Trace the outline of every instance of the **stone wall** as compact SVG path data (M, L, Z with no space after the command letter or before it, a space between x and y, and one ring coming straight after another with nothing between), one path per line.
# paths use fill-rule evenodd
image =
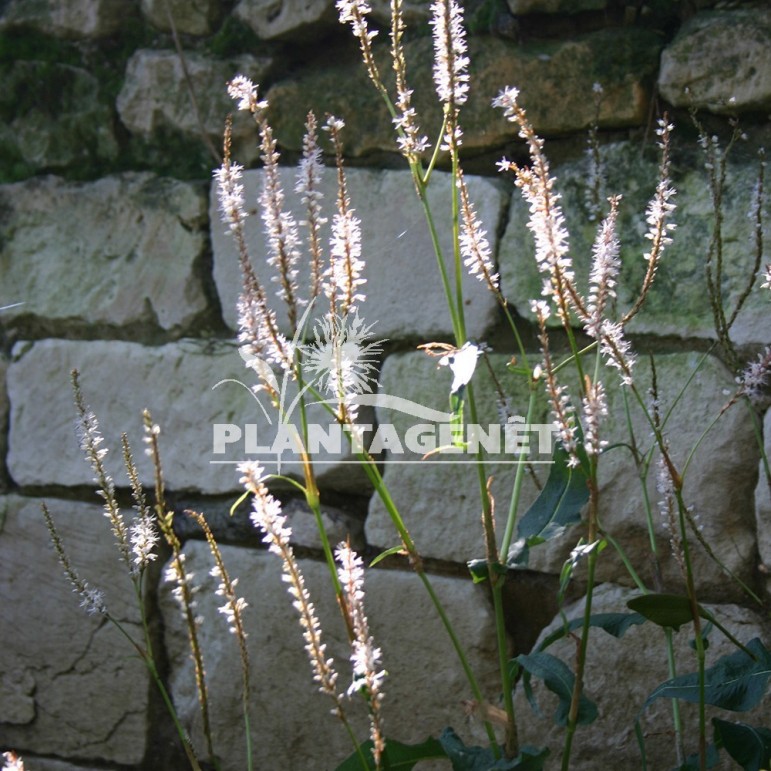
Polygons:
M415 345L453 338L431 247L384 108L369 82L349 33L338 27L333 0L196 0L8 0L0 11L0 307L0 405L0 749L18 749L32 771L175 769L187 767L146 671L113 625L81 613L49 542L39 503L46 500L76 567L90 584L105 589L111 611L130 633L140 634L138 614L74 433L69 370L80 369L83 389L112 450L106 461L122 496L129 488L120 469L119 435L129 434L143 481L152 486L152 468L142 452L142 409L160 424L166 484L190 568L200 585L201 632L223 769L244 769L236 647L217 616L207 548L182 512L190 506L206 513L247 601L256 768L327 769L351 752L347 739L312 686L301 638L274 557L263 550L243 508L232 519L227 512L239 494L238 471L213 454L212 425L261 422L243 365L234 341L239 280L236 254L220 223L210 182L229 102L223 84L238 71L260 83L284 158L297 160L306 110L343 116L351 198L362 222L368 298L363 313L386 348L380 364L381 389L444 411L449 380ZM633 299L643 268L645 205L656 183L655 116L667 108L678 126L673 181L678 191L677 230L648 303L631 328L643 383L651 376L646 354L656 353L660 401L675 408L669 426L673 452L681 463L735 388L736 364L717 352L704 266L714 222L706 174L687 109L696 107L708 131L727 141L736 116L744 133L731 155L723 204L723 297L730 308L753 269L750 199L757 170L756 149L771 140L771 14L765 2L586 0L469 0L472 92L462 117L470 189L497 255L503 288L536 360L538 350L528 300L540 293L525 205L509 180L495 177L495 159L525 157L515 130L488 107L502 85L517 85L535 129L545 136L565 207L580 281L586 278L594 229L587 197L586 131L595 119L593 84L604 88L597 118L607 194L622 193L621 229L625 272L617 292L621 307ZM371 624L388 669L385 709L389 737L418 742L452 724L467 740L484 742L482 729L463 712L468 689L424 589L403 559L393 558L367 574ZM464 561L484 555L478 499L471 467L413 465L385 465L385 477L491 700L497 699L494 619L486 592L469 579ZM771 567L771 509L753 424L764 419L741 406L730 411L701 446L685 490L707 541L731 572L767 597L766 577ZM600 719L576 738L575 768L633 768L640 762L631 725L642 701L667 674L656 629L644 627L611 644L599 632L588 664L587 691L600 705ZM662 573L653 570L637 472L619 456L609 455L603 469L603 524L624 546L644 581L663 590L682 591L663 525L656 524ZM325 526L333 543L347 537L370 558L398 542L384 508L363 474L334 461L318 467ZM538 553L506 585L512 652L527 652L544 629L559 622L556 594L560 569L583 531L580 525ZM200 728L185 633L159 563L148 573L148 604L163 671L187 730L200 743ZM345 635L328 581L313 517L291 487L279 487L302 566L335 655L345 661ZM699 547L694 554L699 594L742 641L767 632L765 616ZM404 4L414 30L405 41L416 105L429 132L442 120L433 98L426 2ZM492 366L503 374L514 349L493 297L470 276L465 285L468 335L493 347ZM744 362L771 339L769 293L755 286L731 330ZM597 610L623 610L633 584L611 549L599 561ZM653 768L674 764L665 710L650 709L644 718ZM521 699L521 735L531 744L553 741L548 704L539 719ZM257 166L254 126L237 115L233 129L235 159ZM609 387L608 439L623 438L623 392ZM501 523L512 472L504 466L494 470ZM450 196L442 160L432 192L438 209ZM689 668L687 632L680 632L676 653ZM568 618L580 612L580 575L568 607ZM244 175L253 201L262 171ZM258 255L262 227L255 223L248 239ZM374 16L384 24L390 4L376 0ZM479 393L493 394L488 374L478 374ZM771 412L764 420L766 453L771 455ZM678 389L693 376L690 397L676 403ZM369 423L391 418L380 407ZM526 394L512 396L524 412ZM335 190L331 168L324 189Z

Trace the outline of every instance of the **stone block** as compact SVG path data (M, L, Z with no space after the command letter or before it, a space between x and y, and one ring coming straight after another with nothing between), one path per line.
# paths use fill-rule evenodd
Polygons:
M12 0L5 4L0 15L0 29L31 28L44 34L66 39L82 39L103 38L119 31L130 17L136 15L136 7L132 0L95 0L91 2L83 2L79 0L42 0L30 3L25 0Z
M453 334L428 229L408 172L349 169L347 173L349 195L362 228L362 258L365 262L363 292L368 297L360 309L361 317L374 326L372 336L375 340L414 338L426 341ZM235 242L220 220L216 188L213 184L210 208L214 257L214 276L226 322L232 329L237 327L236 304L242 286ZM495 322L497 309L495 299L482 283L464 272L465 316L469 336L479 338ZM472 199L493 247L506 199L500 188L489 180L469 177L467 181ZM449 219L450 177L435 171L428 197L436 221L448 271L453 274ZM265 260L265 244L262 221L258 215L247 220L247 242L254 266L264 286L269 289L273 286L261 267ZM298 196L291 195L295 182L294 170L284 167L280 171L281 182L287 194L287 205L299 223L305 216ZM326 215L330 220L335 210L336 176L332 168L324 173L322 188ZM248 171L243 176L247 209L257 200L262 182L262 171ZM310 263L300 266L299 285L306 295ZM280 300L274 297L274 308L281 323L288 327L286 312Z
M702 167L703 160L688 152L676 153L671 176L676 191L673 241L665 250L653 286L643 307L629 326L631 332L665 336L715 338L713 315L708 298L706 267L714 220L707 173ZM646 207L656 188L659 160L633 143L617 143L602 147L602 160L605 177L602 196L621 194L618 225L622 266L617 289L619 315L629 309L638 295L647 266L643 256L651 246L647 238ZM722 293L726 316L730 316L752 273L754 260L754 232L749 216L754 180L757 176L757 161L737 153L729 159L722 213L723 250ZM528 228L528 206L518 191L512 196L509 217L499 254L502 290L521 316L532 319L528 301L541 295L542 279L534 262L534 240ZM570 236L571 252L579 289L586 293L597 223L588 204L590 171L586 159L553 165L552 172ZM730 331L735 344L767 343L768 293L756 283ZM765 208L766 219L771 213L771 208Z
M92 472L83 459L73 432L75 415L68 374L74 367L80 371L84 397L98 418L107 443L114 449L104 462L119 486L128 486L120 455L120 432L127 432L144 483L152 484L152 469L143 452L142 410L148 408L161 428L160 446L167 488L176 492L193 491L212 494L237 493L240 489L237 463L247 459L274 462L269 471L276 472L275 457L267 452L257 452L258 447L272 448L276 434L275 413L271 425L248 387L254 383L235 346L190 340L154 347L119 341L82 341L45 340L28 346L19 343L8 375L11 405L11 426L8 464L11 477L19 486L66 485L92 485ZM319 483L335 488L362 491L363 473L338 461L349 458L344 444L340 454L317 454ZM282 473L302 474L301 465L294 453L283 454ZM308 421L325 425L330 421L323 407L310 407ZM270 402L263 396L260 402L270 411Z
M129 173L86 183L73 183L49 176L0 187L0 205L5 213L0 226L0 257L4 265L3 292L7 302L24 303L3 312L0 321L29 329L34 333L46 332L60 335L70 328L141 325L170 331L184 329L207 310L201 265L207 246L205 234L206 216L205 200L194 185L143 173Z
M501 111L492 109L491 102L505 86L515 86L521 89L521 99L536 130L544 135L557 135L588 129L596 118L592 87L599 81L605 91L599 115L601 127L612 128L642 125L647 120L649 97L648 82L657 70L661 41L653 32L631 28L604 30L559 41L535 41L520 45L495 37L472 37L469 42L471 84L468 102L462 109L463 146L466 151L488 151L519 141L518 128L504 119ZM370 82L361 62L345 60L314 68L301 76L279 82L268 91L270 118L282 148L301 150L306 112L312 108L318 116L330 112L346 120L346 154L359 157L378 151L397 152L396 135L384 102ZM420 37L404 45L409 71L409 85L414 91L413 102L422 131L433 140L442 125L442 109L437 100L432 74L433 49L430 37ZM377 49L379 69L392 92L391 60L386 50Z
M149 683L146 669L117 629L103 617L87 616L56 558L40 507L40 500L9 495L0 502L0 598L4 616L15 629L0 648L0 730L4 745L62 758L91 760L98 757L109 763L129 765L139 763L144 755ZM142 641L142 631L134 594L119 557L110 528L99 506L63 500L47 501L72 565L90 586L105 591L108 610L135 640Z
M744 111L768 110L771 105L771 12L763 3L752 7L698 13L685 23L669 46L663 51L658 82L659 89L663 97L675 106L703 108L716 113L729 114Z
M585 675L585 695L596 703L600 714L595 722L578 727L573 741L570 768L579 771L591 771L600 767L637 768L641 766L641 758L634 730L634 723L649 694L669 677L664 631L651 623L631 627L620 640L599 629L593 629L590 636ZM520 741L550 748L552 763L561 758L564 741L564 728L557 727L551 718L558 700L534 677L533 690L542 715L535 715L520 686L514 696ZM641 726L645 739L648 768L673 768L677 766L671 706L666 699L658 699L642 715ZM767 624L762 614L737 605L721 605L707 607L743 644L758 636L767 641ZM607 584L597 587L592 604L592 613L630 612L625 603L638 592ZM695 654L689 643L693 640L693 629L685 626L673 636L677 674L695 672L697 667ZM708 739L712 734L710 720L713 716L730 721L740 720L756 726L768 725L770 713L767 701L752 711L739 714L707 706ZM698 708L680 701L686 755L698 752ZM707 667L721 656L733 653L737 648L713 627L707 652ZM576 653L576 641L568 637L546 649L573 669ZM580 601L566 608L541 635L540 641L563 625L565 616L571 620L582 616L584 603ZM735 768L722 751L720 769Z
M277 3L270 0L241 0L235 10L235 15L244 22L261 38L265 40L278 39L296 41L306 41L319 34L326 29L333 29L338 23L334 0L281 0Z
M99 82L95 76L81 68L49 62L18 60L0 66L0 71L5 87L0 103L10 117L1 128L4 155L13 156L31 173L40 170L58 170L71 166L86 174L97 164L114 161L119 150L115 132L112 106L99 97Z
M217 148L221 148L226 116L235 111L235 105L228 95L226 85L236 74L242 74L258 82L264 77L272 63L269 58L244 55L227 59L218 59L194 53L185 53L185 62L198 108L198 116L193 106L182 63L175 50L141 50L135 52L128 62L124 84L117 100L117 108L122 122L131 132L149 140L160 132L171 130L189 138L200 139L202 130ZM233 150L248 163L257 157L253 119L245 114L236 113L234 117L233 138Z
M140 6L143 16L157 28L164 31L170 31L172 26L167 15L172 14L174 27L178 33L197 36L208 35L215 31L215 26L222 16L223 10L221 4L213 0L204 0L194 3L189 3L182 0L171 0L168 4L160 0L141 0Z
M318 692L305 651L297 615L282 579L280 560L273 554L226 546L221 548L228 572L240 578L238 590L249 604L244 614L251 670L250 700L255 768L289 764L294 768L334 767L354 750L340 722L330 714L331 698ZM414 574L374 569L366 572L365 584L367 613L376 646L382 647L385 670L383 709L387 736L403 742L421 742L450 725L476 745L485 741L478 725L468 728L462 702L472 696L443 628L419 579ZM217 610L216 583L209 575L212 560L204 543L188 543L185 547L187 569L195 573L194 583L202 587L197 596L197 610L203 619L199 631L207 676L215 751L221 755L223 771L235 771L246 767L240 699L241 667L237 644ZM484 693L494 701L498 694L494 623L484 593L467 580L436 576L430 581L447 610ZM165 583L161 601L171 665L171 692L196 745L201 746L201 725L185 631L181 615ZM349 646L325 564L304 559L299 563L323 630L328 656L334 657L341 692L350 684ZM366 709L358 696L345 705L359 742L368 737Z

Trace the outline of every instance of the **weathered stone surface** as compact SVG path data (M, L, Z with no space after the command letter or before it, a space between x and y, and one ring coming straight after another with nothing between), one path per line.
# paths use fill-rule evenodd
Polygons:
M243 21L262 39L307 40L327 29L334 28L338 23L334 0L254 0L242 0L235 8L235 15Z
M23 163L29 171L61 169L68 166L83 168L97 163L112 160L118 155L118 145L114 133L112 108L99 98L99 81L84 69L62 64L37 61L16 61L12 63L0 65L0 74L5 86L0 99L0 114L4 119L0 128L4 156L16 156L18 163Z
M658 83L662 96L676 106L693 106L714 112L731 114L745 110L767 110L771 105L771 11L764 2L751 7L699 13L683 25L675 39L663 52Z
M230 59L216 59L193 53L185 54L186 65L199 113L194 108L181 61L175 50L139 50L129 59L124 85L117 99L117 108L122 121L130 131L148 139L158 132L170 129L189 137L200 138L202 129L216 147L221 147L226 115L234 112L234 104L227 93L226 84L237 74L242 74L260 83L271 64L271 59L244 55ZM257 153L253 119L244 113L235 113L233 128L233 153L246 162L255 160Z
M364 293L368 296L360 311L369 324L377 323L372 332L374 339L417 338L423 341L452 334L451 321L442 292L440 278L428 230L408 172L349 169L347 173L349 195L362 228L362 258L366 261ZM214 276L226 322L233 328L237 327L236 307L241 281L235 244L219 218L216 189L213 185L210 209L214 255ZM479 280L464 274L465 314L468 335L482 337L496 318L496 304L492 295ZM506 201L500 187L483 178L467 178L471 196L493 244ZM435 171L428 197L436 222L448 269L452 276L452 260L449 218L450 177ZM247 221L247 242L258 274L266 287L274 287L264 275L265 245L262 220L256 216ZM292 194L295 182L294 169L281 168L281 181L287 196L287 204L298 222L306 216L297 196ZM322 184L327 218L333 217L337 183L334 169L327 169ZM247 208L257 199L262 181L262 171L251 171L243 175ZM274 307L281 323L286 325L286 310L275 296ZM299 287L307 286L309 265L300 265Z
M607 0L573 0L507 0L511 12L516 15L524 15L534 13L547 13L551 14L558 13L570 14L586 11L603 9L608 5Z
M385 457L385 482L421 555L460 562L485 556L478 476L470 454L435 454L422 461L420 452L389 453ZM447 413L451 378L449 370L437 368L436 361L421 353L389 355L382 368L379 393L402 397L423 406ZM512 455L492 454L485 473L494 477L492 491L496 501L496 520L499 539L505 529L512 487L518 466L511 462ZM479 362L473 383L480 423L488 431L490 425L498 426L497 394L484 363ZM505 370L510 356L494 353L490 358L499 381L509 399L512 414L524 417L527 411L528 397L526 384ZM367 540L380 549L398 544L396 531L380 498L373 496L366 524ZM431 428L440 425L422 417L415 417L386 408L377 408L378 425L392 424L406 451L408 447L407 433L413 425L428 424ZM545 454L539 454L537 434L528 434L537 475L543 483L548 473L548 462L551 458L551 442ZM535 496L535 488L529 474L525 474L523 504L527 505ZM543 400L539 401L531 423L549 423ZM437 445L446 446L450 442L434 429ZM465 410L466 421L470 422L468 405Z
M290 756L292 768L334 767L354 750L341 724L330 714L331 698L318 693L305 652L296 613L281 577L280 560L273 554L223 546L223 558L230 574L240 577L238 588L249 604L244 615L251 666L250 704L255 768L282 766ZM387 735L402 742L422 741L449 725L469 737L461 701L470 698L468 686L426 592L415 574L371 569L365 579L367 613L374 639L382 651L387 674L383 706ZM211 560L204 543L186 544L186 565L203 588L197 595L198 611L204 620L199 630L207 675L215 751L222 754L222 771L245 769L243 725L240 709L241 667L236 643L217 610L216 584L208 574ZM465 647L483 692L497 699L494 620L483 593L468 580L432 577L432 583ZM176 704L197 745L201 743L200 720L182 619L166 584L161 600L172 667L171 686ZM328 655L334 657L339 675L338 687L344 691L350 682L347 639L330 583L327 565L302 559L299 563L323 629ZM355 698L345 708L360 741L367 737L365 706ZM485 741L478 733L471 739L477 744Z
M142 172L103 178L93 183L70 183L55 177L44 177L0 187L0 204L4 213L0 227L3 294L24 305L4 311L0 322L29 322L61 333L69 325L106 324L110 325L145 324L168 330L182 329L206 309L205 291L198 267L207 246L203 229L206 223L205 199L195 186Z
M4 617L13 621L13 634L6 635L0 650L0 731L5 745L67 758L102 759L109 763L137 764L144 755L148 681L146 670L117 629L104 618L86 616L58 562L37 500L10 496L0 502L3 513L0 528L0 596ZM60 500L47 501L72 564L91 586L105 591L108 610L136 640L143 638L134 596L100 506ZM82 695L88 694L87 709Z
M10 0L4 7L0 16L0 29L12 29L18 27L30 27L43 33L62 38L100 38L114 33L121 29L127 18L133 16L136 12L135 4L130 0L94 0L90 2L81 2L81 0L41 0L37 2L29 2L25 0Z
M691 450L695 453L685 472L683 494L687 506L691 507L704 540L728 569L751 585L757 552L753 500L758 452L750 417L742 404L732 407L699 443L701 436L736 389L732 377L718 361L708 357L700 367L701 356L695 353L656 356L656 375L662 415L673 408L664 433L669 441L672 459L682 475ZM656 488L657 452L648 470L646 486L657 547L660 576L656 574L646 522L646 510L638 473L626 451L617 449L604 455L599 465L600 517L604 530L619 542L634 567L649 587L680 593L684 582L669 543L668 532L657 504L661 497ZM709 601L739 601L744 597L741 589L727 577L689 531L691 557L697 590L702 598ZM579 526L543 546L531 551L530 567L557 574L584 530ZM613 373L607 377L609 415L602 425L608 443L629 442L622 392ZM597 561L597 580L631 585L631 581L618 556L609 547ZM629 407L638 450L647 453L651 446L650 426L635 403ZM651 382L650 366L642 357L635 366L637 387L646 392ZM690 377L694 377L682 399L675 406L675 400Z
M605 30L568 40L531 42L520 46L497 38L473 38L469 41L471 84L469 99L461 114L464 149L475 150L495 148L518 139L518 129L490 106L492 99L506 86L517 86L521 91L521 99L536 130L544 134L558 134L585 129L593 123L596 112L592 95L593 84L599 82L605 91L599 115L601 127L637 126L646 120L648 99L646 81L656 70L661 43L655 33L633 28ZM360 61L348 58L339 63L318 67L304 75L278 83L268 93L271 119L282 147L300 150L305 116L309 108L321 115L328 111L345 119L349 127L345 136L347 154L359 156L379 150L396 152L395 132L381 97L373 88ZM404 46L421 129L433 139L441 127L442 111L437 101L432 76L433 51L431 38L422 37ZM378 60L385 82L392 83L390 58L384 51Z
M677 156L672 171L672 184L676 188L673 242L666 249L645 305L629 326L632 332L683 337L715 338L713 314L710 306L706 270L709 247L715 223L707 174L701 160L685 153ZM642 256L650 249L644 212L657 184L658 160L633 143L618 143L602 147L603 167L606 179L601 195L622 194L618 224L622 266L617 292L619 309L628 310L638 295L647 266ZM723 241L722 294L727 317L731 314L747 285L754 264L754 232L748 213L751 209L753 181L757 175L757 161L737 153L730 158L723 197L722 222ZM523 317L533 318L528 301L541 295L542 280L535 263L533 238L527 227L529 208L519 193L515 192L499 255L503 292ZM590 172L586 158L552 167L570 235L571 253L579 287L585 292L592 259L591 252L597 226L588 206ZM756 283L730 331L736 344L768 343L768 293ZM767 201L763 216L768 219L771 209Z
M179 33L200 36L212 33L218 20L222 17L223 10L222 5L215 0L199 0L194 3L186 2L182 0L171 0L167 3L162 0L141 0L140 6L143 16L159 29L166 31L171 29L168 14L172 14L174 27Z
M10 405L9 404L6 383L6 378L8 366L8 361L4 356L0 356L0 458L2 458L0 465L0 490L5 490L8 483L7 471L5 467L5 460L7 453L8 422Z
M686 476L684 494L687 505L693 505L705 539L726 566L747 581L752 570L756 546L752 496L755 483L757 452L749 417L743 409L732 408L702 442ZM423 555L461 562L484 555L483 537L479 517L481 510L476 473L470 465L386 464L385 481L410 532ZM654 582L645 512L638 474L629 457L617 449L603 457L600 464L600 498L602 527L620 542L635 569L650 585ZM720 364L709 358L695 375L684 399L676 406L667 428L674 460L680 469L710 420L717 415L733 389L731 379ZM431 373L432 363L421 362L416 353L387 358L381 376L381 389L442 410L448 373ZM657 357L657 375L661 404L667 409L697 366L700 357L694 354ZM736 598L741 594L693 539L692 553L698 590L710 599ZM530 568L557 575L586 528L580 525L530 552ZM682 581L656 504L655 465L651 466L647 483L663 583L674 592ZM614 373L606 377L610 415L603 424L603 434L610 443L628 441L622 396ZM496 467L493 458L486 474L493 474L499 541L504 527L516 466ZM367 541L379 547L393 546L397 535L381 502L374 496L366 526ZM602 581L631 582L619 560L609 548L598 561L597 576ZM492 390L481 370L474 381L483 420L495 421ZM524 388L510 377L502 382L517 414L525 413L527 398ZM632 421L641 450L650 448L649 426L633 404ZM650 381L648 367L642 360L637 366L639 388L646 389ZM403 437L405 417L392 418L380 409L377 421L395 420ZM536 494L528 479L519 516ZM542 407L532 422L548 422ZM549 470L547 466L537 469L543 482ZM438 527L448 538L437 538Z
M771 484L767 477L762 457L759 465L757 486L755 495L758 544L759 555L761 562L761 569L766 576L767 591L771 584L771 534ZM771 409L766 412L763 426L764 446L766 458L771 462Z
M579 771L588 771L602 767L639 768L641 761L633 724L651 690L669 678L664 633L659 627L647 623L631 627L620 640L600 630L591 632L585 675L585 694L597 704L600 716L593 724L578 727L573 743L570 768ZM520 741L551 748L551 759L561 758L565 730L555 725L552 718L557 699L533 678L534 693L543 715L534 714L520 687L515 695ZM658 699L643 713L641 725L645 738L648 768L673 768L677 766L671 707L666 699ZM736 605L707 606L728 630L744 643L759 636L767 643L768 625L760 614ZM625 603L638 592L607 584L596 589L592 605L592 613L629 612ZM684 626L674 637L675 660L678 674L696 671L695 653L688 643L693 639L693 630ZM712 736L710 720L713 716L732 721L739 719L752 725L767 725L771 713L767 701L753 711L739 714L707 707L708 735ZM698 707L680 702L683 720L686 755L698 752ZM712 629L707 656L707 666L737 649L716 629ZM568 637L546 649L573 669L576 653L576 642ZM579 618L583 611L583 601L565 609L567 619ZM563 616L558 616L542 634L541 640L563 625ZM723 760L720 769L736 768L721 752Z
M155 421L162 427L161 450L167 487L177 492L188 490L210 493L232 493L240 491L237 463L247 459L273 463L269 471L276 471L274 454L256 451L255 444L271 447L276 434L247 386L254 382L233 345L209 346L206 342L189 340L156 347L116 341L75 342L59 340L46 340L30 345L18 344L8 377L11 417L8 464L12 479L21 486L60 485L92 485L92 473L81 456L72 428L75 415L68 380L72 368L80 370L85 398L100 421L106 440L114 449L105 462L117 485L128 486L120 457L120 432L126 432L134 449L135 460L145 483L153 483L149 460L142 452L142 409L149 408ZM356 468L336 463L348 458L346 443L341 445L341 454L317 453L319 482L343 489L360 489L364 473L356 473ZM283 454L283 473L302 474L300 461L293 452ZM322 406L309 407L308 420L326 426L330 419ZM256 438L250 439L249 426L256 427ZM287 404L291 403L293 389L287 388ZM261 402L271 411L270 402L263 396Z

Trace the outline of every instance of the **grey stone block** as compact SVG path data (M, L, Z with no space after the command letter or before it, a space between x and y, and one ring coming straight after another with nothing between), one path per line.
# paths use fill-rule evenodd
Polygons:
M119 486L128 486L120 455L120 432L127 432L143 482L152 485L153 474L149 459L143 454L142 410L149 408L155 422L161 426L160 448L167 488L176 492L194 491L212 494L240 492L238 461L276 459L268 453L258 453L254 446L271 448L276 434L275 412L271 425L249 389L254 382L234 346L190 340L154 347L119 341L73 341L45 340L26 347L19 343L9 374L9 393L12 407L8 465L13 480L21 486L64 485L92 485L93 475L77 445L74 430L76 414L68 380L71 369L79 369L84 396L99 419L106 441L113 449L104 462ZM362 490L363 474L337 461L348 458L345 442L341 444L341 454L317 454L319 483L346 489ZM283 473L302 476L302 467L295 453L284 454ZM322 406L309 409L309 421L326 426L330 419ZM271 410L268 399L261 397L266 410ZM269 467L270 474L277 471L275 464Z
M207 309L206 297L198 266L206 249L204 229L206 222L205 201L194 185L143 173L129 173L88 183L70 183L56 177L44 177L0 187L0 203L5 213L0 230L4 270L3 301L24 304L2 312L3 323L27 323L62 334L68 326L145 324L168 330L182 330Z
M759 4L752 7L698 13L685 23L673 41L663 52L658 84L662 96L676 106L704 108L716 113L727 114L750 110L767 110L771 104L771 11Z
M36 752L72 759L99 757L110 763L138 764L144 755L149 675L120 632L104 618L86 615L55 556L38 500L10 495L0 501L3 515L0 527L0 597L5 618L13 622L13 634L7 635L0 650L0 719L4 744L18 748L34 747ZM134 594L100 506L50 499L48 504L72 564L90 586L104 591L109 611L138 642L143 638Z

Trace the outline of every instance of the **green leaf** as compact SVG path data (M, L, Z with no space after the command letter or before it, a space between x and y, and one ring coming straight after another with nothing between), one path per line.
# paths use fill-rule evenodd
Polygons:
M387 739L382 764L383 768L402 771L410 771L419 761L447 757L441 743L432 737L418 745L410 745ZM362 771L361 759L359 753L355 752L337 767L336 771ZM370 739L360 744L360 749L367 761L369 769L375 770L375 764L372 752L373 743Z
M627 602L627 607L641 614L647 619L660 626L673 628L677 631L684 624L691 623L693 619L691 603L688 597L678 595L662 594L647 594L633 598ZM714 620L711 614L698 604L699 615L710 621Z
M507 561L508 565L526 565L529 557L529 547L542 543L558 536L568 527L580 522L580 512L589 497L586 473L582 464L574 468L568 466L569 454L557 443L553 455L553 463L545 485L534 502L520 520L517 529L517 542L508 555Z
M756 707L764 697L771 672L771 655L759 638L754 638L745 646L756 658L752 657L742 650L721 657L713 666L705 670L705 703L725 709L740 712ZM657 698L680 699L689 703L699 703L698 673L689 673L669 680L661 684L648 696L643 710Z
M467 747L451 728L446 728L439 739L448 757L451 759L453 771L508 771L516 769L518 771L541 771L549 752L548 748L537 748L527 745L520 748L520 754L515 758L507 759L502 757L496 760L491 748L475 746Z
M486 559L475 559L467 562L467 566L470 572L474 584L483 582L489 578L490 570L490 566ZM498 563L493 566L493 572L499 575L504 575L508 572L507 567Z
M550 654L542 652L537 652L529 654L517 656L516 660L523 669L530 675L540 678L549 690L556 694L559 699L559 703L554 715L555 723L560 726L566 726L571 702L574 683L574 675L564 662ZM595 720L598 713L596 705L583 694L580 696L577 720L577 724L589 724Z
M612 613L601 613L590 616L589 626L600 628L618 639L622 638L628 629L635 625L642 625L646 620L640 613L632 613L614 612ZM539 646L537 650L542 651L560 639L564 638L572 631L582 626L584 618L577 618L570 621L567 626L561 627L546 637Z
M396 554L404 554L404 547L402 544L387 549L379 554L374 558L370 564L370 568L374 566L387 557Z
M734 761L740 764L745 771L758 771L769 768L771 764L771 731L763 727L755 727L739 722L733 723L713 718L714 740L716 745L725 749Z

